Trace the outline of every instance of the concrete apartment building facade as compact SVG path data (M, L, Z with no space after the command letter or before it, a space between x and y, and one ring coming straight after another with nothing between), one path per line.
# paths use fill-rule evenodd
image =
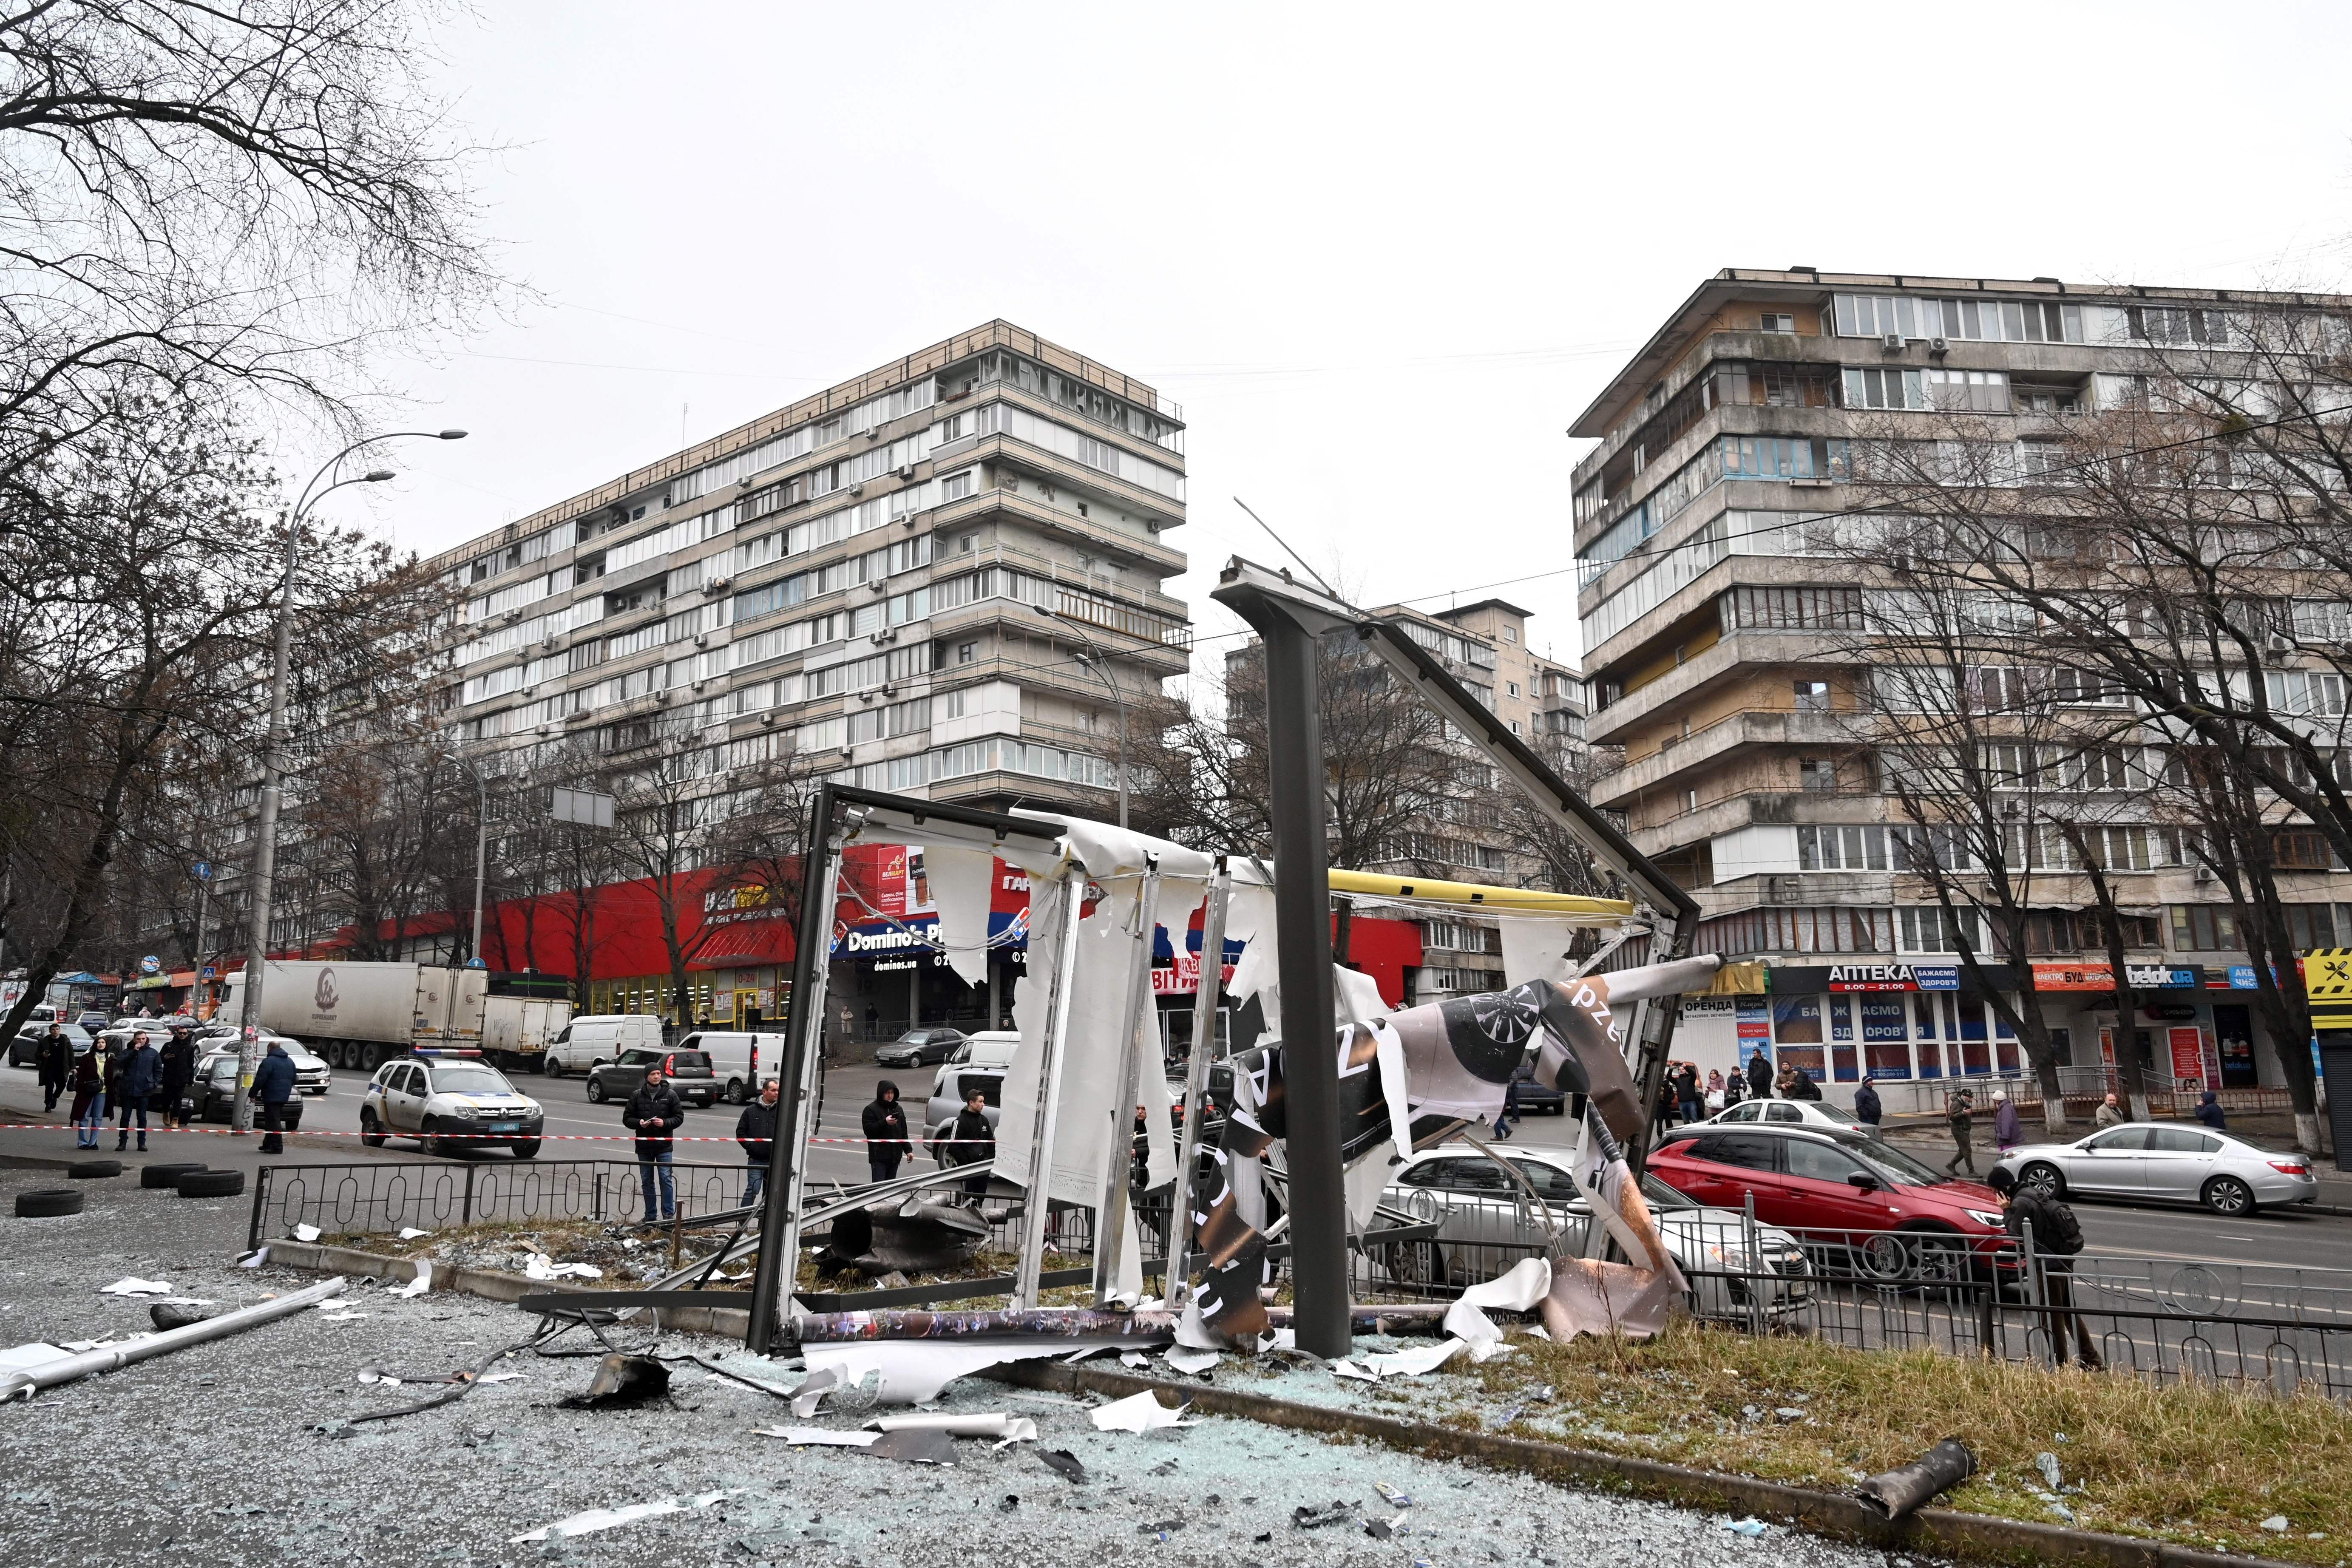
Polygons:
M1811 554L1801 521L1868 501L1848 480L1847 441L1916 409L1956 407L2017 421L2099 410L2129 395L2153 344L2187 340L2186 321L2226 297L2191 289L2110 290L2056 282L1726 269L1699 285L1569 431L1597 443L1574 469L1575 538L1596 804L1622 813L1634 841L1692 888L1706 911L1698 948L1764 966L1769 988L1759 995L1697 999L1677 1044L1713 1067L1769 1051L1846 1098L1864 1071L1883 1080L2013 1073L2023 1064L1984 998L1959 988L1958 960L1931 894L1870 848L1899 817L1853 738L1853 711L1870 703L1871 674L1852 634L1864 628L1864 575L1832 549ZM2136 1024L2159 1084L2199 1058L2214 1088L2281 1083L2277 1049L2249 1004L2254 981L2219 889L2189 864L2157 864L2134 883L2130 958L2147 1005ZM2068 938L2060 921L2032 982L2063 1037L2062 1059L2095 1070L2116 1037L2106 949ZM2287 878L2301 946L2330 946L2352 929L2352 878L2316 868ZM2053 898L2059 910L2090 907L2080 887Z

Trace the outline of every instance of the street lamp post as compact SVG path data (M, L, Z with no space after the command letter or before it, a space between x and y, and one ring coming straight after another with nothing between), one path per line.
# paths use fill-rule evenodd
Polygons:
M250 1086L259 1061L260 1007L268 952L286 733L285 711L289 674L292 609L300 528L311 510L330 492L351 484L389 480L394 472L383 468L320 486L352 453L381 441L404 437L462 439L467 432L454 429L436 432L392 432L354 442L320 467L305 487L287 521L285 563L274 644L274 660L251 885L250 929L241 1011L240 1063L231 1115L232 1131L239 1136L251 1130Z
M1110 690L1118 711L1119 726L1118 778L1118 825L1124 831L1129 826L1128 716L1122 695L1099 647L1083 624L1065 616L1056 611L1040 606L1049 617L1077 631L1087 646L1089 654L1078 656L1078 662L1097 674Z

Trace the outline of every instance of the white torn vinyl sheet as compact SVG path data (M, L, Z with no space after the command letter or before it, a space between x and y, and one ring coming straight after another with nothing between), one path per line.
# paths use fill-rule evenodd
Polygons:
M791 1397L791 1410L795 1416L804 1420L814 1416L824 1395L841 1389L846 1382L838 1367L827 1367L821 1370L813 1369Z
M1066 1340L1004 1343L976 1343L954 1341L865 1341L803 1346L803 1359L814 1374L832 1370L844 1384L856 1385L870 1372L881 1373L878 1404L910 1405L933 1400L950 1380L1003 1363L1058 1355L1066 1352ZM814 1414L801 1411L795 1400L795 1415Z
M1171 1347L1165 1353L1167 1363L1177 1372L1187 1374L1196 1374L1209 1371L1217 1365L1220 1360L1219 1352L1213 1350L1196 1350L1179 1345Z
M1549 1294L1552 1272L1548 1259L1538 1257L1526 1258L1502 1276L1470 1287L1449 1307L1443 1321L1444 1332L1470 1343L1475 1359L1483 1361L1494 1352L1490 1348L1501 1346L1504 1333L1481 1310L1488 1307L1517 1311L1530 1310Z
M317 1226L307 1223L298 1223L293 1229L292 1235L294 1239L305 1243L313 1243L319 1241L321 1232Z
M124 1297L169 1296L173 1289L168 1282L140 1279L135 1277L128 1277L100 1289L100 1293Z
M603 1269L594 1266L580 1263L553 1264L543 1255L533 1253L527 1258L525 1268L527 1279L542 1281L567 1278L603 1279Z
M330 1322L348 1322L367 1318L370 1314L350 1311L323 1315L320 1321Z
M419 1259L417 1263L415 1276L407 1285L393 1294L402 1298L413 1298L430 1289L432 1271L431 1260Z
M414 1227L403 1227L396 1234L398 1239L406 1240L416 1239L427 1236L430 1232Z
M509 1543L522 1543L592 1533L643 1519L706 1507L730 1495L726 1489L682 1498L670 1498L614 1509L593 1509L572 1515L533 1531L509 1538Z
M778 1427L753 1428L754 1435L782 1439L792 1446L816 1446L865 1447L879 1440L884 1434L877 1431L852 1431L814 1427Z
M1151 1392L1146 1391L1094 1409L1090 1414L1091 1424L1098 1430L1139 1433L1160 1428L1199 1425L1197 1421L1181 1419L1181 1410L1169 1410L1160 1405Z
M265 1245L240 1258L237 1261L237 1266L242 1268L257 1269L267 1265L269 1259L269 1248Z
M1379 1375L1358 1365L1344 1357L1332 1362L1328 1367L1334 1377L1379 1382Z
M1397 1352L1372 1354L1362 1357L1365 1367L1376 1377L1423 1375L1437 1369L1466 1348L1465 1341L1455 1338L1450 1338L1435 1344Z
M956 1415L946 1414L883 1417L867 1424L876 1435L905 1430L931 1430L943 1432L952 1436L998 1439L998 1447L1015 1442L1036 1440L1037 1433L1034 1418L1000 1413Z
M1131 1369L1141 1369L1149 1366L1149 1357L1141 1351L1130 1349L1121 1352L1120 1356L1121 1364Z

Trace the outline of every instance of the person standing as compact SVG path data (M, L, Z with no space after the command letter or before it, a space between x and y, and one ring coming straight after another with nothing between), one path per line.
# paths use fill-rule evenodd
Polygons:
M683 1104L667 1082L658 1062L647 1068L643 1084L624 1107L623 1123L635 1132L635 1152L640 1169L646 1223L674 1217L674 1139L676 1128L683 1119Z
M1683 1124L1689 1124L1702 1120L1706 1112L1697 1068L1695 1064L1685 1061L1680 1065L1676 1074L1678 1112Z
M887 1079L877 1082L875 1100L863 1108L861 1119L872 1181L877 1184L894 1179L903 1160L912 1152L906 1116L896 1084Z
M1768 1052L1759 1049L1749 1060L1747 1071L1748 1089L1748 1098L1761 1100L1771 1098L1772 1069Z
M1499 1141L1511 1137L1511 1123L1518 1119L1518 1079L1515 1074L1507 1083L1504 1100L1497 1112L1492 1130L1494 1137Z
M44 1096L44 1114L53 1113L57 1103L69 1088L73 1064L71 1045L60 1024L52 1021L37 1049L37 1078Z
M1722 1107L1727 1110L1738 1103L1747 1096L1747 1079L1741 1071L1736 1068L1723 1079Z
M1654 1144L1675 1122L1676 1114L1677 1085L1669 1078L1661 1083L1657 1098L1654 1105L1652 1136Z
M2095 1126L2100 1130L2125 1124L2128 1118L2123 1113L2117 1094L2111 1092L2105 1095L2103 1101L2095 1113Z
M1819 1086L1809 1073L1792 1065L1786 1069L1787 1079L1780 1090L1782 1098L1792 1100L1806 1100L1820 1101L1822 1098Z
M194 1079L195 1050L193 1036L186 1027L174 1028L162 1053L162 1075L159 1094L163 1121L166 1128L184 1128L187 1124L179 1109Z
M2063 1366L2067 1361L2071 1336L2080 1362L2086 1370L2103 1370L2103 1362L2087 1322L2072 1310L2071 1285L2074 1255L2083 1250L2084 1239L2076 1218L2065 1205L2019 1184L2011 1173L1997 1166L1986 1179L2000 1199L2008 1233L2022 1238L2030 1226L2046 1306L2053 1310L2048 1321L2048 1335L2055 1363Z
M161 1081L162 1057L144 1032L136 1035L124 1057L118 1103L118 1152L128 1147L134 1113L138 1121L138 1152L146 1152L149 1125L149 1103Z
M763 1080L758 1100L743 1108L733 1135L745 1152L748 1163L742 1203L747 1206L760 1200L772 1160L772 1143L777 1132L780 1079L772 1077Z
M1874 1079L1866 1075L1862 1080L1854 1097L1854 1111L1858 1121L1874 1137L1879 1135L1883 1113L1881 1099L1874 1087Z
M1711 1069L1707 1078L1706 1089L1706 1105L1711 1110L1720 1110L1727 1103L1725 1098L1725 1078L1719 1069Z
M955 1164L970 1164L992 1160L995 1154L994 1132L985 1115L985 1092L977 1087L970 1092L950 1130L950 1150ZM967 1178L963 1189L972 1206L977 1206L981 1195L986 1192L990 1177L985 1172Z
M2217 1131L2227 1131L2225 1111L2219 1104L2217 1092L2208 1089L2203 1094L2194 1114L2200 1123Z
M95 1040L73 1060L71 1117L77 1135L77 1148L92 1149L99 1148L98 1131L105 1119L105 1084L103 1054Z
M1972 1153L1973 1101L1970 1093L1964 1089L1953 1096L1948 1107L1948 1125L1956 1145L1956 1152L1945 1168L1947 1174L1957 1174L1957 1167L1965 1164L1972 1177L1976 1174Z
M1995 1107L1993 1122L1996 1142L1997 1158L2005 1156L2021 1142L2021 1118L2017 1108L2004 1090L1996 1090L1993 1097Z
M257 1066L251 1089L252 1098L260 1106L265 1136L258 1152L265 1154L282 1154L286 1107L296 1089L297 1070L279 1040L272 1038L260 1063Z

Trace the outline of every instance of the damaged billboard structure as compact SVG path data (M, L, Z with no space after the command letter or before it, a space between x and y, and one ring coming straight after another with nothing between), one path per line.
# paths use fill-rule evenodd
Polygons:
M1337 1361L1353 1349L1349 1254L1383 1222L1379 1195L1400 1160L1494 1119L1521 1068L1583 1104L1574 1175L1595 1215L1579 1257L1552 1257L1505 1305L1540 1311L1551 1332L1654 1332L1685 1289L1633 1180L1683 992L1706 990L1719 960L1687 952L1696 906L1400 628L1277 574L1235 560L1214 595L1252 624L1266 647L1275 856L1210 853L1073 816L994 813L828 784L814 799L777 1132L759 1226L749 1349L936 1338L950 1322L991 1340L1042 1339L1039 1354L1069 1349L1071 1333L1253 1348L1286 1322L1297 1350ZM878 842L921 847L937 924L910 935L967 976L985 972L996 861L1028 873L1030 975L1014 1000L1019 1043L1003 1079L990 1181L1013 1198L1018 1246L1008 1309L990 1313L812 1314L797 1295L803 1231L832 1215L834 1246L921 1247L929 1208L900 1190L816 1197L808 1173L832 921L846 852ZM1623 897L1591 898L1335 871L1325 863L1324 763L1314 698L1318 646L1336 636L1356 637L1549 817L1586 848ZM1366 976L1332 963L1330 912L1334 891L1415 909L1471 907L1501 918L1509 990L1413 1006L1390 1006ZM1203 954L1242 946L1231 980L1203 963L1198 1016L1233 1005L1230 1102L1206 1130L1201 1112L1217 1032L1202 1031L1182 1084L1164 1081L1150 983L1155 930L1183 933L1198 915ZM1041 1307L1041 1278L1059 1213L1092 1212L1091 1307ZM1145 1232L1132 1202L1141 1190L1174 1186L1179 1200L1165 1235L1166 1300L1146 1298ZM1633 937L1647 938L1649 963L1598 973L1593 966ZM1576 963L1567 955L1579 928L1604 932L1599 952ZM1290 1302L1270 1312L1276 1258L1286 1256Z

